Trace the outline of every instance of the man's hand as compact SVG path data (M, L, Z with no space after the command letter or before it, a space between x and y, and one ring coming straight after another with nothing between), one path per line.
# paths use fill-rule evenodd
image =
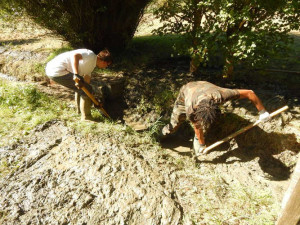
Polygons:
M200 146L198 149L194 149L195 155L197 157L198 157L202 154L203 154L204 151L206 147L206 145L202 145L204 146Z
M261 122L266 122L267 121L271 119L269 118L271 118L269 113L265 110L261 110L259 113L260 115L259 116L259 120L263 121Z
M162 132L163 135L167 135L170 134L169 125L168 123L167 125L163 127Z
M73 79L75 82L75 86L79 89L81 89L84 83L84 81L83 77L77 74L73 74Z

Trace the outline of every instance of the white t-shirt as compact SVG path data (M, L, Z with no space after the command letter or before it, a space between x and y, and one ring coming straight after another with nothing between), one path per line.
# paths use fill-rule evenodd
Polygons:
M52 77L57 77L62 76L69 73L74 73L74 67L73 69L74 59L74 55L78 53L82 55L82 59L80 61L79 59L78 72L81 75L91 75L91 73L94 69L96 66L97 56L93 51L86 49L80 49L76 50L70 51L60 54L53 59L47 63L46 70L45 68L47 76Z

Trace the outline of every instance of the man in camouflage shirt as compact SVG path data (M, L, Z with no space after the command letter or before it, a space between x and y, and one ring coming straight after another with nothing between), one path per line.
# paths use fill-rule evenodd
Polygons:
M222 88L205 81L194 81L196 82L191 82L181 87L179 94L175 102L171 118L170 123L165 126L162 131L163 136L175 132L182 123L187 119L191 121L193 125L195 133L193 144L195 155L198 156L206 149L203 131L203 128L210 125L216 118L218 110L218 105L225 103L226 101L246 98L250 100L255 106L259 112L260 116L259 119L266 122L270 117L269 113L265 109L261 101L252 90L240 89L234 89Z

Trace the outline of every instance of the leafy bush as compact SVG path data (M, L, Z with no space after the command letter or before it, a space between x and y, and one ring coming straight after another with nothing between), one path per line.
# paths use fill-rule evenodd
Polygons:
M186 35L188 37L190 49L190 54L192 58L191 65L191 70L194 71L200 66L212 65L212 61L217 61L217 65L223 66L223 70L224 76L230 76L233 70L233 66L242 62L250 66L255 66L267 62L270 56L281 53L285 54L287 46L292 40L288 35L288 32L294 29L299 29L299 21L300 17L299 10L300 2L295 0L290 1L284 0L269 1L259 0L245 0L241 1L235 0L210 0L206 1L196 0L168 0L154 12L164 22L163 26L157 29L156 33L162 34L179 33Z

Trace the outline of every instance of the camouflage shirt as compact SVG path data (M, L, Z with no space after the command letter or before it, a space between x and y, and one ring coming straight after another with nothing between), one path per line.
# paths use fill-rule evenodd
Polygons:
M240 96L239 92L235 89L231 89L223 88L217 86L211 83L204 81L196 81L194 82L190 82L183 86L180 90L179 96L177 100L177 104L184 105L185 107L185 111L188 117L192 113L196 110L198 105L203 99L212 100L217 104L221 104L227 101L235 99L238 99Z

